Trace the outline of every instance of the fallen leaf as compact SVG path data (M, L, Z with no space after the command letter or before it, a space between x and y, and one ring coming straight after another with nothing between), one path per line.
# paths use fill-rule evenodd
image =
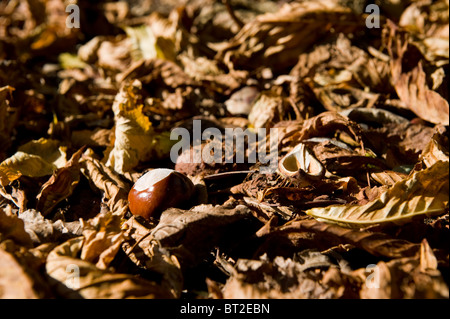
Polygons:
M420 299L424 298L429 299L448 299L449 293L449 289L442 276L439 270L435 268L428 268L424 269L419 265L423 265L425 258L432 259L434 256L430 249L425 239L420 245L421 253L420 258L401 258L392 260L388 262L380 261L369 270L363 269L356 270L354 274L364 279L365 283L360 292L360 297L366 299L397 299L401 298L408 299Z
M400 99L416 114L425 120L435 124L449 125L449 103L440 94L430 89L426 83L426 75L422 67L422 63L419 63L417 67L410 72L401 75L398 81L395 83L395 87Z
M124 239L124 236L120 226L122 221L121 217L108 212L104 213L100 213L95 217L89 220L81 222L82 232L85 239L81 250L80 259L93 263L100 269L107 269L109 265L119 250Z
M49 214L55 207L59 203L70 196L80 180L80 170L79 161L82 155L83 149L81 149L72 155L71 159L67 162L65 166L57 169L52 176L42 187L41 191L36 197L38 201L36 208L45 216Z
M169 134L156 134L153 129L150 120L142 113L143 105L139 103L138 91L142 84L137 80L132 83L125 83L120 91L117 95L112 108L115 115L114 144L108 155L106 165L111 167L117 172L122 174L132 169L142 161L147 161L154 158L163 158L169 155L170 149L175 142L171 141Z
M151 232L152 237L161 243L161 246L177 257L182 267L192 267L198 263L217 245L230 245L246 236L251 235L251 229L249 229L249 218L251 218L251 214L248 208L242 205L238 206L233 209L226 209L219 206L214 208L210 205L199 205L188 211L184 211L179 209L169 209L163 212L159 223ZM235 238L227 237L226 234L231 235L232 233ZM224 238L228 239L223 242Z
M126 238L122 246L125 253L136 265L145 269L162 275L163 279L161 284L169 290L175 296L180 297L183 289L184 279L178 259L166 249L162 247L160 242L150 235L151 230L141 224L132 216L124 225L124 229Z
M34 282L32 277L24 271L22 265L15 259L13 255L0 248L0 298L5 299L38 299L42 296L34 289Z
M26 232L25 227L23 220L18 217L12 212L10 208L5 208L7 209L0 208L0 242L7 239L13 239L17 242L25 246L31 246L32 242L29 234Z
M100 269L90 262L82 260L77 257L81 250L84 242L84 236L66 241L52 250L48 255L45 267L47 274L55 280L56 291L65 298L109 299L140 298L151 298L155 299L160 298L173 298L170 292L164 289L154 282L139 278L129 274L122 274Z
M113 214L120 216L124 216L128 209L128 193L130 186L125 183L117 173L98 160L86 154L81 160L82 172L95 188L102 192L106 200L106 205Z
M299 55L307 50L318 40L326 36L332 27L336 33L349 33L358 28L362 22L350 9L342 7L335 1L315 2L292 3L284 4L277 13L269 13L262 15L245 25L227 45L219 51L217 58L223 61L231 69L243 68L248 69L255 68L261 65L271 67L286 68L295 64ZM327 26L323 25L322 21L328 21Z
M22 175L32 177L40 177L52 174L58 167L63 167L66 163L66 154L64 148L59 146L59 142L55 140L50 140L43 138L29 142L21 146L15 154L0 163L0 181L2 186L6 186L13 181L17 179Z
M269 236L275 236L280 235L291 236L295 239L296 236L302 233L311 233L319 235L313 239L319 242L325 241L328 245L332 244L335 240L339 243L346 243L364 250L376 256L381 256L393 259L397 258L418 256L420 252L420 245L402 239L394 238L380 232L372 232L368 231L351 229L336 225L322 222L315 220L305 219L307 220L294 220L274 230Z
M415 172L406 179L396 183L377 199L362 206L356 205L335 205L323 208L314 208L306 211L307 214L325 222L335 223L349 227L362 227L375 224L384 223L392 223L400 224L408 221L415 217L435 216L443 213L448 202L449 193L448 184L448 173L449 167L448 162L440 162L435 163L433 166L422 171Z
M59 219L55 221L52 221L43 217L41 213L33 209L28 209L20 214L19 217L24 223L24 228L31 238L34 245L46 243L54 243L62 240L66 240L71 238L80 236L82 228L79 221L65 222Z

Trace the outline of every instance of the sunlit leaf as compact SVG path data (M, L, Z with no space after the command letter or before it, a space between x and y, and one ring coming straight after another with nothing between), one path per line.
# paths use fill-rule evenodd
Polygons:
M114 273L108 270L102 270L91 263L77 258L85 240L83 236L69 240L63 243L52 250L47 257L46 267L46 271L49 276L61 284L56 289L66 298L76 298L103 299L107 298L111 299L134 298L173 298L169 291L165 290L154 282L128 274Z
M81 149L75 153L65 166L56 170L51 177L42 187L41 191L37 196L37 209L45 216L50 213L55 206L63 200L69 197L78 183L80 177L79 166L78 162L82 154L83 149Z
M169 155L170 148L175 142L170 142L170 136L167 134L156 134L153 129L150 120L142 113L143 105L138 103L138 93L141 83L137 80L131 84L125 84L121 90L117 95L113 107L115 118L114 145L108 156L107 165L114 168L118 173L123 173L131 170L142 161L147 161L152 159L163 158Z
M29 142L19 147L17 152L12 156L4 160L0 165L0 181L2 186L5 186L22 176L35 177L40 177L53 174L54 170L65 165L66 161L66 154L64 148L59 146L59 142L54 140L49 140L42 138L38 140Z
M306 211L307 214L326 222L335 223L349 227L362 227L375 224L384 223L393 223L400 224L408 221L415 217L435 216L444 212L449 200L449 163L441 161L422 171L415 172L409 177L395 184L377 199L362 206L354 205L335 205L323 208L314 208Z

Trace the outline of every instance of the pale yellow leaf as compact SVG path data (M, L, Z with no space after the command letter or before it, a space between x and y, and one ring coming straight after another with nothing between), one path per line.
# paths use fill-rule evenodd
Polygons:
M5 186L17 179L22 175L30 177L40 177L52 174L55 169L62 167L66 164L66 154L64 148L59 146L59 142L42 138L38 140L31 141L21 146L15 154L0 163L0 185Z
M409 221L416 216L433 216L443 213L449 201L449 166L448 162L438 161L432 166L424 170L413 173L410 177L396 183L379 197L375 200L361 206L357 205L334 205L322 208L314 208L305 212L321 221L339 224L348 227L363 227L374 224L391 223L402 224Z
M151 122L143 112L143 105L139 103L139 93L141 88L141 84L137 79L132 83L126 83L117 95L112 108L115 115L114 144L108 155L108 159L106 165L113 168L117 172L121 174L131 170L142 161L147 161L153 158L163 158L169 155L170 148L176 141L170 142L170 136L167 134L157 134L153 131Z

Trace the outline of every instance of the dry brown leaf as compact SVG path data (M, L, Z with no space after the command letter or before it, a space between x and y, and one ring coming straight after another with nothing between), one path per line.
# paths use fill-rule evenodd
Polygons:
M48 247L27 248L22 246L11 240L7 240L0 243L0 267L2 271L0 274L0 294L1 298L20 299L25 299L29 298L34 299L54 298L55 297L48 284L48 279L42 271L45 261L45 251Z
M351 120L358 123L374 124L383 125L390 123L400 124L409 122L406 118L391 112L383 109L358 107L338 112L342 115L346 116Z
M428 61L439 66L448 64L449 54L449 22L449 4L446 0L434 1L426 0L411 3L404 11L401 16L399 21L399 25L407 29L414 37L411 43L417 47Z
M223 61L231 69L252 69L262 66L281 69L295 64L300 54L306 51L315 43L328 35L331 28L337 33L350 33L360 27L363 22L349 9L339 6L337 1L312 1L308 2L285 4L278 12L262 15L245 25L227 45L219 51L217 58ZM323 21L329 22L325 25Z
M289 141L291 145L315 137L325 137L331 134L334 135L339 130L346 132L356 140L354 141L359 141L360 139L362 129L358 124L335 112L324 112L316 116L303 122L301 125L301 129L292 133L289 137Z
M166 249L172 254L176 256L182 266L188 268L198 264L216 245L230 245L246 236L250 236L251 232L250 224L248 219L252 216L249 209L246 206L240 205L233 209L227 209L219 206L215 207L211 205L199 205L188 211L172 208L163 212L159 223L151 232L152 237L160 242L162 247Z
M389 170L383 170L385 171L371 172L370 174L371 178L372 178L376 181L382 185L389 186L391 186L398 182L408 177L406 173L397 172Z
M298 299L319 298L326 299L355 296L352 287L357 288L357 279L352 280L349 278L344 289L341 288L342 286L325 285L321 279L324 274L318 271L322 269L328 269L337 268L333 261L327 256L316 251L312 250L305 250L295 254L293 258L285 258L278 256L273 260L267 260L265 255L259 260L250 260L238 259L230 277L223 288L223 295L225 299L238 299L242 298L251 299L271 298L278 299ZM329 273L327 281L331 280Z
M109 210L115 214L115 215L124 216L128 209L128 192L131 187L124 183L118 174L93 157L86 155L81 159L82 172L91 183L99 190L103 193L106 200L106 204Z
M154 282L139 278L129 274L124 274L114 273L108 270L102 270L91 263L77 258L78 255L82 249L85 238L82 236L67 241L53 249L48 255L45 268L48 275L58 283L55 288L62 297L67 298L107 299L141 298L174 298L172 294Z
M86 130L72 131L71 140L75 148L76 147L80 147L84 146L91 147L105 147L110 145L111 130L107 129L103 129L99 128L99 129L90 130Z
M288 236L297 234L303 232L310 232L319 235L316 240L324 241L330 244L336 241L340 243L346 243L364 250L376 256L381 256L389 258L397 258L418 256L420 251L420 245L401 239L392 238L385 234L380 232L360 231L346 228L336 225L332 225L317 221L308 219L306 220L292 221L275 230L273 235L284 234Z
M36 197L38 201L36 207L42 214L44 216L48 215L59 203L69 197L78 184L80 177L80 170L79 161L82 155L84 149L82 148L72 155L71 159L67 162L65 166L55 170L52 176L42 187L41 191Z
M85 238L80 257L83 260L93 263L100 269L107 269L109 265L119 250L124 239L124 235L121 226L122 218L109 212L104 213L100 213L95 217L85 222L82 220L82 233Z
M171 140L169 134L158 134L154 132L150 119L143 114L143 104L140 104L140 94L141 84L137 79L131 83L125 82L116 97L113 106L115 124L114 133L114 145L106 150L107 158L106 165L113 168L117 172L122 174L131 170L135 167L142 161L146 161L168 157L171 146L176 143Z
M40 177L52 174L55 169L64 166L66 163L66 157L65 148L59 145L59 141L42 138L38 140L31 141L19 147L16 153L3 161L0 165L0 182L2 186L6 186L13 181L17 179L22 175L32 177Z
M29 209L19 214L19 218L24 221L25 230L29 235L35 245L45 243L53 243L75 237L80 236L82 228L79 221L68 222L64 222L61 220L52 221L43 217L41 213L33 209Z
M273 126L273 124L283 118L286 111L286 103L284 99L280 96L266 93L263 93L258 96L254 102L248 117L250 124L255 128L265 128L267 129Z
M21 244L25 246L31 246L32 242L29 234L26 232L25 227L23 220L18 217L12 211L10 206L6 208L0 208L0 241L8 239L12 239L16 242Z
M124 225L126 239L123 244L122 247L127 255L136 265L152 272L155 272L163 275L162 285L172 292L174 296L180 297L183 288L184 280L177 258L161 246L160 242L156 240L150 234L150 229L141 224L132 216Z
M416 114L423 119L435 124L449 125L449 103L438 93L430 89L426 83L426 75L422 67L422 63L419 63L417 67L410 72L402 74L399 79L395 84L396 91L400 99Z
M401 298L408 299L442 299L440 298L448 299L449 295L449 289L437 267L437 263L433 262L434 255L425 239L420 245L420 258L400 258L392 260L388 262L380 261L368 271L365 269L360 269L353 272L354 275L362 278L365 282L360 292L360 297L366 299L397 299ZM431 259L431 268L422 268L425 262L428 266Z
M111 70L118 72L122 72L128 68L132 62L131 55L132 44L130 39L126 37L126 38L111 39L111 41L102 41L98 48L97 52L98 58L98 64L103 68Z
M22 265L15 259L13 255L0 248L0 299L38 299L42 296L34 289L34 282L32 277L24 271Z
M436 163L436 162L440 161L449 162L449 142L448 138L445 134L438 131L438 132L434 134L428 144L423 148L423 151L419 158L424 162L427 167L430 167Z
M385 192L381 194L379 198L364 205L335 205L323 208L314 208L305 212L316 218L327 222L340 224L349 227L362 227L375 224L389 223L402 224L416 217L435 216L443 213L449 201L449 185L448 181L449 167L448 162L439 161L432 166L422 171L415 172L407 178L395 184Z
M386 41L387 47L390 57L391 81L400 99L404 104L408 108L421 118L432 123L447 125L449 124L449 105L445 98L437 92L430 89L427 83L427 75L423 68L423 61L419 60L416 66L412 68L410 72L404 72L402 64L408 51L408 34L403 36L407 39L402 39L402 33L398 32L398 27L392 23L388 23L389 34Z
M116 81L120 83L137 79L145 85L148 85L154 83L162 84L168 87L174 88L187 86L195 83L178 65L172 62L159 59L150 59L148 60L141 60L132 64L128 69L118 75Z

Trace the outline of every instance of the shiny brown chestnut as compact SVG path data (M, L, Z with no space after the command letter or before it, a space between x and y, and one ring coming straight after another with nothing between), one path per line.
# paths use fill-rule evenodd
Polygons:
M172 207L181 207L188 202L194 193L195 189L194 185L188 177L174 170L161 168L152 170L146 173L137 180L128 194L129 208L132 214L141 216L147 219L151 217L158 218L165 209Z

